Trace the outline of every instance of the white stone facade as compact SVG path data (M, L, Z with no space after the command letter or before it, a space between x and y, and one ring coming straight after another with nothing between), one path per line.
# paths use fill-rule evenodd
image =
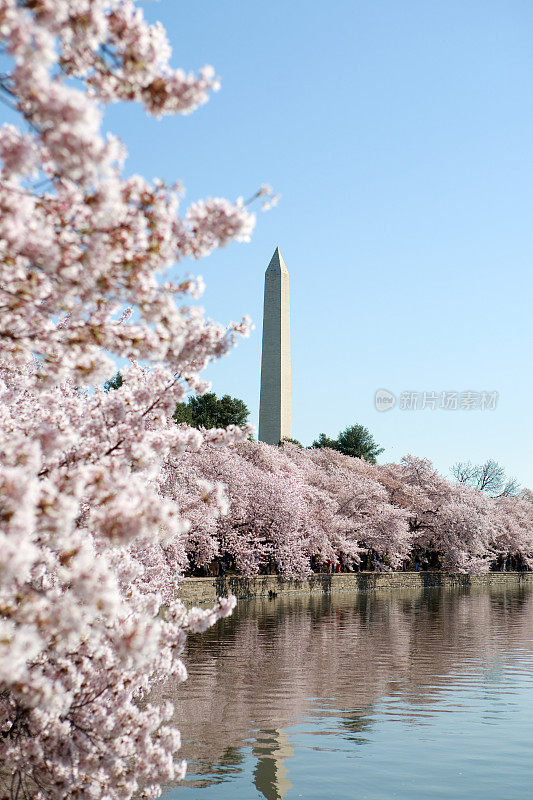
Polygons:
M290 321L289 272L277 247L265 274L261 380L259 426L259 440L274 445L284 438L292 438L291 369L290 342Z

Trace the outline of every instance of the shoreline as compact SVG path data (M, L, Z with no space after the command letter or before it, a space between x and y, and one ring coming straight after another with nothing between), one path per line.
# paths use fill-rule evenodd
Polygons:
M378 590L499 586L533 585L533 572L491 572L478 575L456 573L428 572L402 572L382 573L370 572L348 573L327 573L317 574L301 579L291 579L276 575L265 575L250 577L232 575L220 577L184 578L180 584L178 596L187 606L194 605L214 604L218 597L234 594L238 600L257 598L272 598L282 595L326 595L336 592L365 592Z

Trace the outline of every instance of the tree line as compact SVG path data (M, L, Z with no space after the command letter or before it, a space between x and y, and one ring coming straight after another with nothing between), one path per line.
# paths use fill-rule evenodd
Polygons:
M379 465L345 455L332 448L302 448L289 442L277 447L250 440L222 450L208 444L170 460L159 488L162 495L186 509L191 526L181 543L181 549L149 556L157 561L162 576L167 568L197 575L230 572L247 576L268 573L300 578L315 572L413 569L473 573L507 569L530 569L533 565L533 503L525 496L491 496L477 488L444 479L428 460L406 455L398 464ZM215 490L226 500L225 513L205 515ZM194 501L199 487L205 496L205 503Z

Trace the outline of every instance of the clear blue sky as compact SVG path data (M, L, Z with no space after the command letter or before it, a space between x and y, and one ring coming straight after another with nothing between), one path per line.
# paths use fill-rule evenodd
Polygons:
M211 62L222 79L222 90L192 116L153 121L138 110L115 106L107 114L108 127L125 140L130 152L128 171L185 182L188 201L209 195L248 196L264 181L284 195L277 209L260 215L252 244L233 245L197 264L185 263L180 269L201 273L208 287L202 303L210 317L225 322L249 312L257 326L253 336L208 372L215 391L244 398L257 424L260 368L263 273L277 244L290 271L292 312L293 435L307 445L321 430L332 436L354 421L366 425L385 449L381 462L396 460L408 452L429 457L444 474L456 460L495 458L525 485L533 486L531 327L533 236L533 5L529 0L361 1L271 0L267 3L218 2L190 3L163 0L145 5L147 17L163 20L174 48L174 64L191 70ZM393 410L382 414L374 409L374 392L381 387L393 391L498 391L496 411Z

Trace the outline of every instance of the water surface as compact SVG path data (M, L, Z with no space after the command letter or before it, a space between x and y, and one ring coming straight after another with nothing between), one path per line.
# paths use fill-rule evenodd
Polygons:
M163 798L179 800L328 800L528 800L533 797L533 592L529 589L432 589L253 601L240 603L234 615L203 635L190 638L185 658L191 676L184 685L167 684L162 692L176 703L175 720L183 735L182 755L190 762L185 783L167 788Z

